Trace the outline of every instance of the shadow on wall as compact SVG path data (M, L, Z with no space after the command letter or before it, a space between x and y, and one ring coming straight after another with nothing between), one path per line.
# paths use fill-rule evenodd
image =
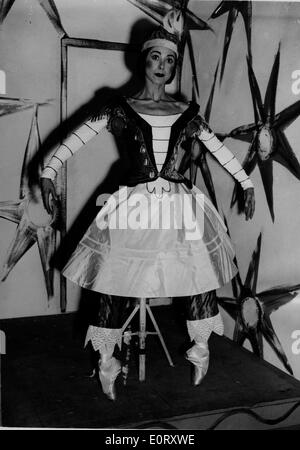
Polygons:
M146 19L141 19L134 24L130 34L129 45L137 49L137 52L124 52L124 62L131 75L127 81L116 89L106 86L101 87L94 93L93 97L77 110L66 120L49 133L36 154L29 164L28 169L29 184L32 188L39 184L39 173L38 168L47 155L56 147L75 129L91 116L96 115L116 96L133 96L143 87L143 80L138 68L138 52L142 43L154 28L153 23ZM64 267L83 235L98 213L100 208L97 204L98 197L102 194L112 193L119 189L119 185L125 185L129 169L129 161L120 139L114 134L114 138L118 152L118 160L113 163L103 181L96 187L68 230L52 258L50 263L52 267L60 271ZM90 318L94 316L99 294L82 289L75 326L79 331L85 329L90 322ZM61 218L57 219L55 227L60 228Z

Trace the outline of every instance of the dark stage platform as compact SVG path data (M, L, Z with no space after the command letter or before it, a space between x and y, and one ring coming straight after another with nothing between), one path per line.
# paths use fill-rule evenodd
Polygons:
M1 363L2 379L2 426L8 427L93 428L196 429L270 429L296 427L300 426L300 382L241 348L226 338L214 335L210 337L211 362L208 374L199 387L190 386L190 364L183 358L187 337L180 312L173 305L152 308L176 367L169 366L157 336L148 336L146 342L147 355L146 368L146 382L138 382L138 367L133 342L127 385L123 386L121 376L117 382L118 399L114 404L104 397L96 379L88 377L91 368L89 351L83 349L84 326L76 313L54 316L5 320L0 321L0 329L6 333L7 342L6 355L2 355ZM219 418L224 419L217 424Z

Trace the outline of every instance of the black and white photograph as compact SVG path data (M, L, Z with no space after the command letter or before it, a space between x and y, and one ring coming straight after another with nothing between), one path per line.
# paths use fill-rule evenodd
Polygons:
M125 0L0 0L0 430L104 430L104 446L199 445L199 431L238 430L300 430L300 1Z

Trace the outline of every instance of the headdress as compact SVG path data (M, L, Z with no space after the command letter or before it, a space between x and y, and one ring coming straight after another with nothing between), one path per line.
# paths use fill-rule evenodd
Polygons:
M144 43L142 47L142 51L155 46L160 46L168 48L174 52L178 57L178 46L180 38L183 28L183 18L182 14L180 10L173 9L167 13L163 20L163 25L154 31L152 33L148 39Z

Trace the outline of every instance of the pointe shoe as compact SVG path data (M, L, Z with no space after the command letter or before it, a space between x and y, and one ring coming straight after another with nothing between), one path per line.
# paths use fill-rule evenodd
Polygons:
M110 400L115 401L116 399L115 381L121 370L121 365L120 361L113 357L107 361L103 362L99 361L99 377L101 384L103 392Z
M199 385L205 376L207 372L209 364L209 352L208 345L206 342L196 343L185 353L185 358L193 364L192 380L192 384L195 386Z

